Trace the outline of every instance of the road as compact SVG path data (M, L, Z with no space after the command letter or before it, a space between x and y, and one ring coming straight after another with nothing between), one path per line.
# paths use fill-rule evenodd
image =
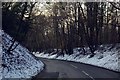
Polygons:
M119 73L118 73L105 69L93 66L79 63L75 62L63 61L57 60L53 60L40 58L41 61L43 61L45 65L45 69L40 73L36 76L35 76L34 80L40 78L70 78L68 79L73 78L82 78L80 79L85 78L83 79L87 78L85 79L89 80L87 79L92 80L96 80L98 78L106 78L118 80L120 80L120 79L118 79L119 77Z

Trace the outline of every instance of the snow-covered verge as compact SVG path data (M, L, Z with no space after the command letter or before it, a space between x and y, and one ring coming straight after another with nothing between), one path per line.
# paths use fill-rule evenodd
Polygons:
M2 56L2 63L0 71L1 71L0 76L1 74L0 78L15 78L24 79L31 78L36 75L42 70L43 70L44 64L39 60L35 59L35 57L31 55L31 53L24 47L20 45L17 46L15 50L11 52L12 54L7 53L8 46L9 47L12 43L11 41L12 39L9 35L5 34L2 30L0 34L2 35L2 43L0 45L2 44L2 50L1 48ZM17 42L14 43L17 44Z
M1 67L2 61L2 33L0 29L0 80L2 77L2 65Z
M79 62L93 65L105 68L116 71L120 72L120 66L118 65L119 61L118 59L120 59L120 44L116 44L114 47L111 45L100 45L100 47L95 52L96 55L94 57L90 58L90 52L88 48L85 48L86 52L86 55L83 55L82 53L82 49L78 48L75 48L74 50L74 54L70 55L65 54L63 57L63 55L53 54L55 52L49 53L51 54L43 52L41 53L37 52L33 52L33 53L35 56L40 57L52 59L57 59L71 61Z

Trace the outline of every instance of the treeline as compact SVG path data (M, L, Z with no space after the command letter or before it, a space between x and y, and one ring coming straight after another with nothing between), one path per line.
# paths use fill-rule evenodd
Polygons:
M30 2L32 3L24 2L19 3L21 2L14 3L10 2L11 3L6 2L8 3L3 3L2 7L3 23L3 29L9 34L14 37L13 43L10 47L8 51L13 50L14 40L15 40L19 41L22 45L26 46L29 50L34 51L41 51L51 49L61 49L61 54L64 52L71 54L73 53L73 48L78 47L82 47L84 54L85 52L84 46L88 46L92 54L92 56L94 55L94 51L98 48L98 45L103 44L115 44L120 42L120 5L119 3L101 2L88 2L82 3L78 2L70 3L65 2L49 3L36 3ZM41 4L45 5L45 10L42 10L44 9L37 7Z

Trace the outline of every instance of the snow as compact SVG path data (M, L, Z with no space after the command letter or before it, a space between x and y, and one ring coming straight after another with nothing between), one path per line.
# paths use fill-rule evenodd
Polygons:
M19 79L26 78L30 78L36 75L43 70L44 64L39 60L38 60L33 56L31 54L26 48L20 45L19 44L15 50L11 52L12 54L7 53L6 51L10 45L11 44L12 44L10 40L12 40L12 38L8 35L2 31L0 31L0 36L2 33L2 43L0 45L4 46L0 49L0 50L2 54L2 66L0 68L1 73L0 74L0 78L21 78ZM19 42L15 42L16 45Z
M2 41L2 31L0 29L0 79L2 79L2 65L1 67L2 61L2 43L1 45Z
M40 57L52 59L55 59L64 60L78 62L82 63L89 64L105 68L116 71L120 72L120 66L118 66L119 61L118 59L120 52L120 44L116 44L116 46L112 48L111 49L112 45L100 45L100 47L95 52L96 55L94 57L90 58L89 59L90 53L89 48L87 47L85 47L86 53L86 55L81 54L81 52L82 52L80 48L75 48L74 50L74 54L70 55L66 54L65 53L63 57L63 55L57 56L57 54L51 55L52 54L41 52L43 53L36 52L38 53L34 52L33 52L35 56Z

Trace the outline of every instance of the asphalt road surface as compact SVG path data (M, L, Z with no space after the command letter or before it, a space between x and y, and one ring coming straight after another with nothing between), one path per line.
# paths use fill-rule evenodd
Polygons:
M45 69L40 73L36 76L35 76L34 80L40 78L58 78L56 79L61 78L70 78L68 79L73 78L77 78L84 79L95 80L100 78L100 80L104 78L105 80L105 78L109 79L120 80L120 78L119 73L115 72L105 69L89 65L79 63L75 62L64 61L58 60L54 60L39 58L45 65Z

